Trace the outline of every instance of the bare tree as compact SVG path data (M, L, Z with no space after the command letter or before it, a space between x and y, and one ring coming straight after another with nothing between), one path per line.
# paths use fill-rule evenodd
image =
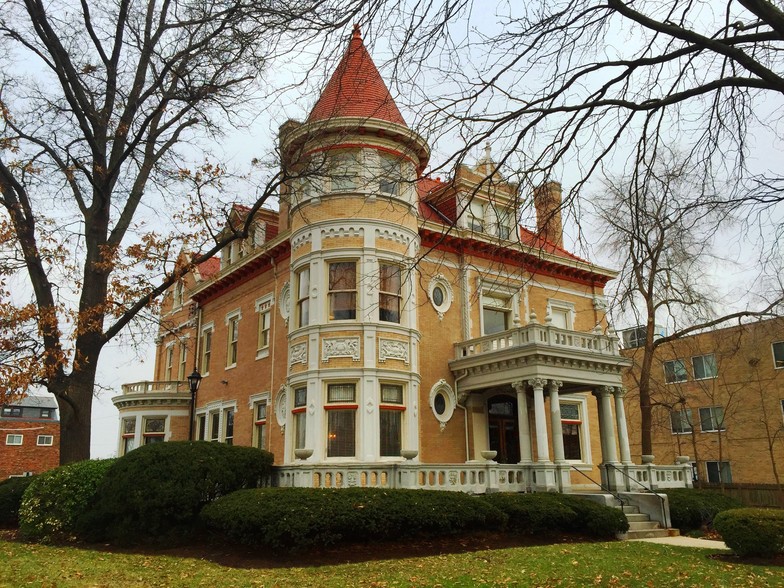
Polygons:
M373 3L357 0L336 3L330 0L201 2L193 0L70 2L31 0L0 1L0 273L0 399L36 384L45 386L58 399L61 421L61 463L89 457L91 408L98 360L104 346L144 312L190 266L175 266L176 253L186 244L200 251L191 261L198 264L232 240L245 236L254 213L285 178L273 171L266 175L244 224L229 231L211 230L198 197L189 208L178 181L201 173L197 182L222 176L222 168L214 162L197 171L189 170L181 146L195 147L200 138L214 138L229 125L241 123L249 98L262 99L258 82L279 57L293 58L297 49L309 46L318 54L328 32L341 29L360 14L372 12ZM192 234L183 220L201 220Z

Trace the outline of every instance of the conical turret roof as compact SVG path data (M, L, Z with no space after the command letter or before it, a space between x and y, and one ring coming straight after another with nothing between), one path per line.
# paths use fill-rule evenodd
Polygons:
M356 24L347 50L308 117L307 122L321 121L337 117L349 117L372 118L407 126L378 70L364 45L358 25Z

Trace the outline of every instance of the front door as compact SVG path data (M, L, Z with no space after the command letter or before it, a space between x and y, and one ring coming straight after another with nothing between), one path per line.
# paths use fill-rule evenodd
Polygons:
M516 398L506 395L497 395L488 400L489 449L497 451L496 461L500 463L509 464L520 462L520 448Z

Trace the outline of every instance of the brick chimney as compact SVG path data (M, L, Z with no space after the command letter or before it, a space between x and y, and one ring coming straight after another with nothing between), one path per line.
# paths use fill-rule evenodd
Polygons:
M563 249L563 234L561 214L562 194L562 188L560 182L548 181L534 189L533 196L537 219L537 231L540 237Z

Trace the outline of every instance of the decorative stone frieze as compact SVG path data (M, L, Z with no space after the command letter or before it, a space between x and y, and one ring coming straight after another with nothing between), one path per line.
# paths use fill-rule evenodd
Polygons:
M360 361L360 341L359 337L342 337L338 338L326 338L322 340L322 362L327 363L331 358L344 357L349 357L354 361Z
M307 343L303 342L291 346L290 350L289 363L292 366L298 363L307 364Z
M409 347L407 343L403 341L391 339L379 339L379 354L378 359L380 363L384 363L388 359L393 359L403 361L407 366L409 363Z

